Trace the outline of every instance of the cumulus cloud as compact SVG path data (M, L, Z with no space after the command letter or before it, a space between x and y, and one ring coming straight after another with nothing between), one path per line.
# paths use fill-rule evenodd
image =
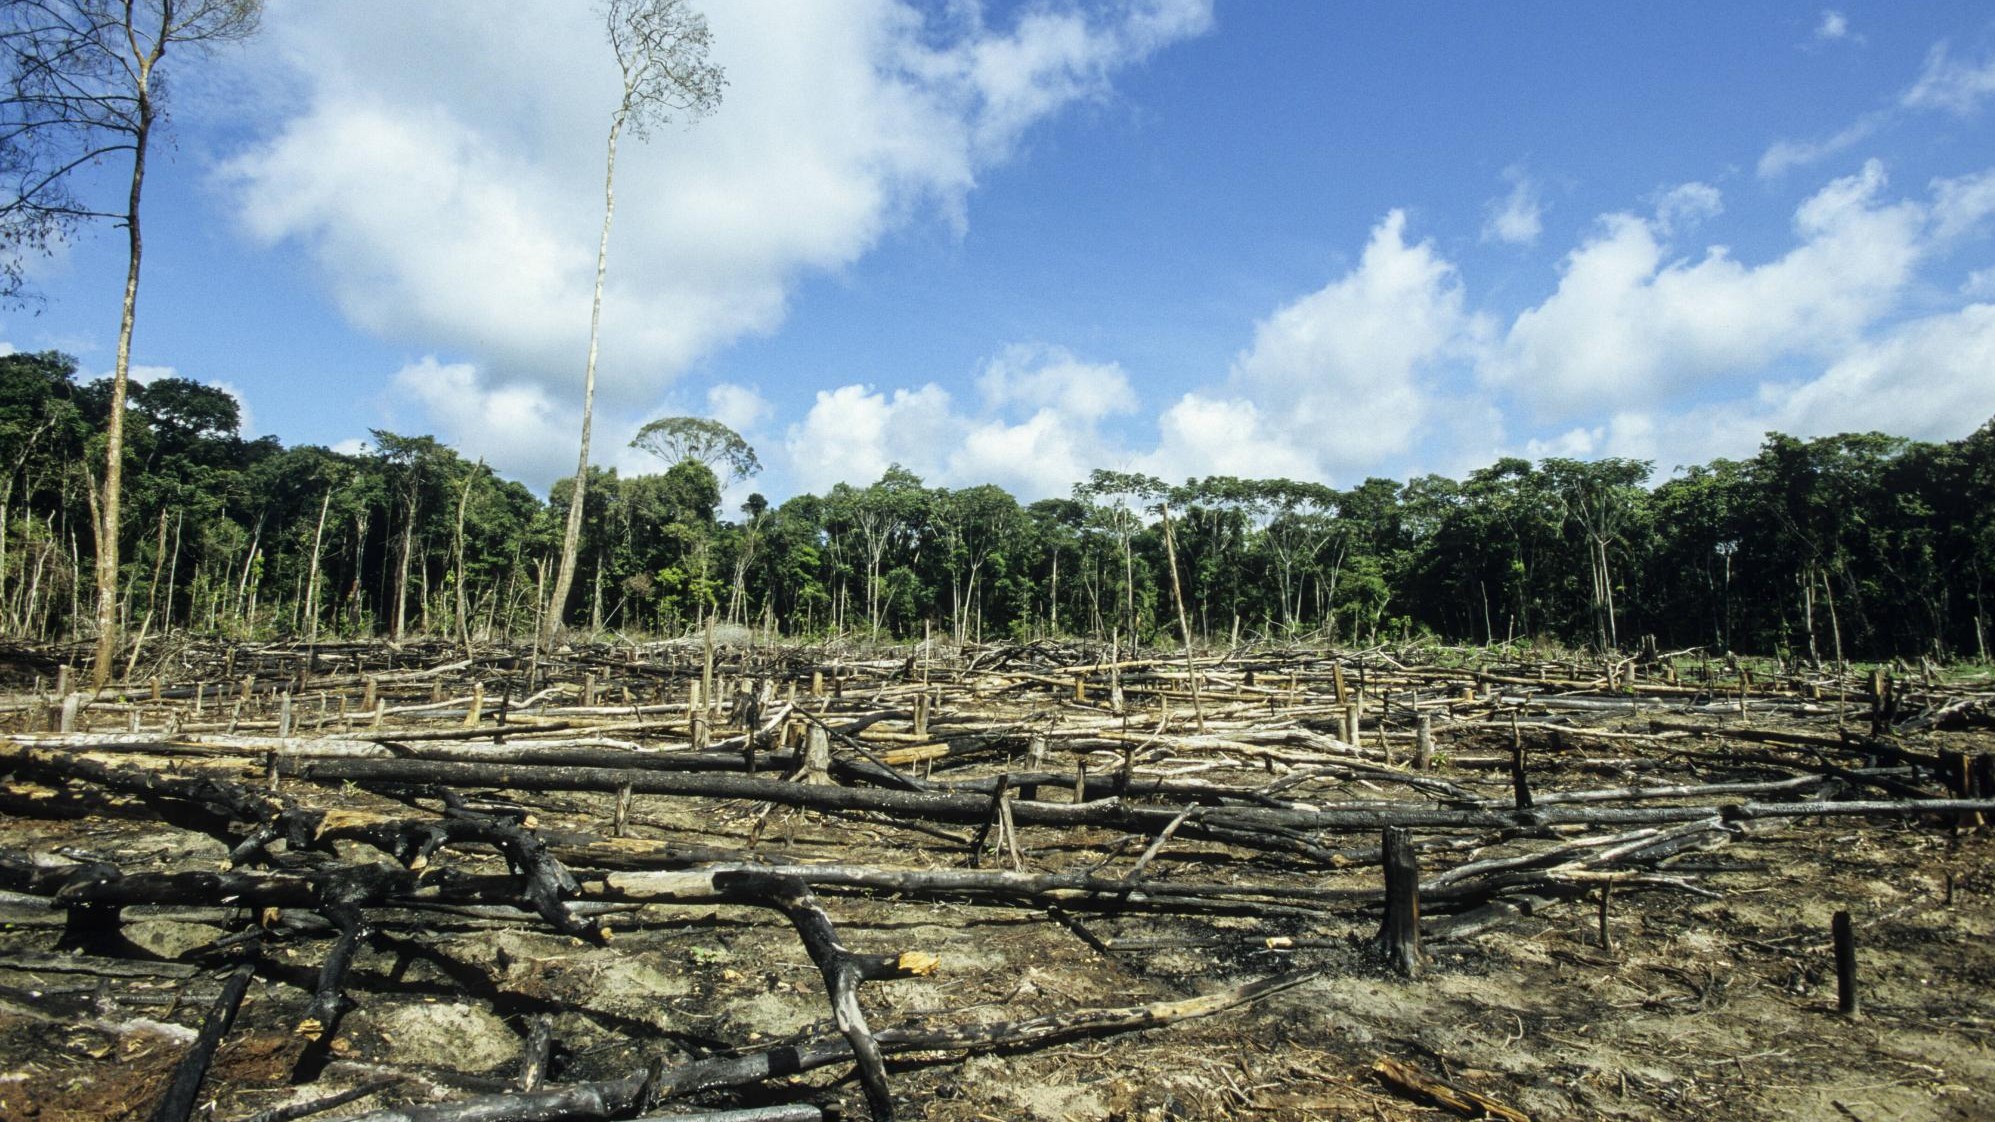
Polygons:
M1678 185L1660 193L1655 198L1655 224L1664 233L1675 233L1693 228L1699 223L1724 213L1722 193L1713 186L1700 182L1691 182Z
M1774 430L1805 435L1874 430L1921 439L1952 439L1995 414L1995 304L1976 303L1955 312L1913 320L1853 349L1832 363L1821 376L1790 389L1776 387L1762 392Z
M932 482L961 486L997 482L1025 500L1064 494L1094 468L1116 464L1123 455L1103 432L1103 421L1135 410L1136 398L1126 373L1118 365L1087 363L1060 347L1012 345L987 363L978 379L983 399L980 409L964 409L938 384L887 391L860 384L819 392L805 418L790 428L783 446L786 470L796 485L816 491L839 481L862 485L876 480L891 463L900 463Z
M1139 469L1170 481L1204 475L1233 475L1248 478L1318 479L1324 474L1315 449L1306 447L1281 425L1271 423L1255 401L1245 398L1215 398L1192 392L1185 395L1159 417L1157 448L1139 461Z
M1464 295L1457 269L1429 241L1407 244L1405 212L1394 210L1375 226L1358 265L1341 278L1280 308L1256 325L1252 344L1233 361L1228 391L1256 403L1265 434L1320 468L1316 474L1361 470L1407 450L1426 415L1429 393L1422 379L1436 363L1461 351L1478 327L1464 309Z
M391 381L390 400L416 405L435 428L437 436L467 458L484 458L538 483L575 473L580 410L558 406L543 387L527 383L492 383L480 368L465 362L446 363L428 355L398 370Z
M862 486L880 477L893 462L928 477L946 462L947 450L959 441L965 423L955 415L949 393L930 382L918 388L881 391L867 385L855 384L819 391L804 420L791 427L784 445L791 482L801 490L820 491L840 481Z
M729 383L720 383L710 387L706 395L707 415L741 434L753 432L774 415L774 406L757 389Z
M1949 240L1974 232L1990 214L1995 214L1995 168L1981 173L1953 178L1935 179L1932 184L1935 238Z
M995 481L1027 499L1062 493L1094 467L1132 468L1172 480L1210 474L1317 479L1346 484L1368 475L1438 470L1460 476L1505 451L1534 457L1626 455L1667 464L1749 454L1769 429L1805 435L1874 427L1932 439L1952 437L1994 411L1995 304L1905 321L1895 319L1925 260L1981 230L1995 207L1995 171L1934 180L1924 198L1893 198L1881 164L1824 184L1792 212L1793 246L1762 262L1739 261L1722 245L1683 251L1672 245L1725 207L1717 188L1693 181L1650 195L1653 214L1611 213L1564 258L1554 291L1499 330L1471 309L1458 269L1429 241L1410 240L1406 214L1393 210L1374 226L1357 261L1322 287L1280 304L1259 322L1224 376L1165 403L1148 438L1132 438L1126 419L1140 408L1129 372L1045 345L1007 347L982 366L969 399L929 382L910 389L850 385L820 392L805 417L789 427L773 459L792 486L819 491L839 481L866 485L897 461L931 482L957 487ZM716 387L709 406L745 394L747 416L764 417L765 402L738 387ZM1512 442L1505 434L1522 417L1536 420Z
M1453 407L1430 376L1443 362L1470 354L1486 330L1466 309L1458 270L1428 241L1408 243L1405 213L1394 210L1375 226L1357 264L1323 287L1280 306L1255 325L1251 343L1238 354L1222 382L1178 396L1156 419L1155 442L1146 449L1123 444L1109 423L1139 408L1130 377L1119 365L1085 361L1058 347L1016 345L988 361L977 380L982 402L968 409L933 382L910 390L851 385L820 392L804 419L791 427L783 446L787 470L796 486L816 490L837 482L868 483L897 461L931 481L957 486L996 481L1027 499L1063 493L1095 467L1128 467L1174 480L1212 474L1320 479L1385 471L1410 453L1436 402ZM1489 411L1463 401L1464 414L1495 430Z
M717 60L732 79L718 114L690 129L668 128L620 148L600 375L600 405L632 416L691 362L746 334L774 330L799 276L842 269L867 253L888 231L928 213L960 222L979 173L1010 157L1031 127L1069 105L1108 94L1115 73L1210 25L1209 0L1129 0L1093 11L1029 9L1008 26L988 26L975 5L926 12L900 0L790 3L708 6ZM515 410L530 402L543 424L550 394L578 399L602 201L603 141L617 78L591 6L539 0L498 19L479 0L360 0L340 5L282 5L267 16L270 103L299 109L227 164L223 177L254 237L304 247L345 316L379 336L469 356Z
M1660 467L1750 456L1770 431L1805 438L1874 431L1932 441L1959 439L1995 415L1995 383L1985 373L1995 361L1995 305L1975 304L1956 311L1906 321L1854 346L1813 377L1765 380L1748 387L1744 397L1672 410L1629 410L1606 421L1529 443L1526 455L1624 456L1657 460Z
M1037 410L1054 410L1080 421L1097 421L1114 414L1132 412L1136 407L1136 398L1127 376L1119 365L1085 363L1063 348L1039 345L1013 345L987 363L978 380L987 404L995 408L1022 407Z
M1626 213L1605 216L1597 233L1566 256L1559 285L1550 298L1518 315L1502 342L1481 365L1485 383L1506 390L1545 420L1603 407L1623 407L1682 397L1743 370L1754 370L1784 356L1828 358L1855 342L1901 296L1927 246L1928 208L1912 201L1881 202L1886 175L1874 160L1858 174L1833 181L1801 204L1793 220L1799 244L1775 260L1752 266L1733 258L1725 246L1710 246L1696 259L1671 256L1664 223Z
M1519 164L1504 170L1503 176L1511 185L1511 190L1503 197L1492 200L1485 205L1486 219L1480 235L1484 242L1498 241L1516 245L1534 245L1542 231L1542 211L1537 185Z

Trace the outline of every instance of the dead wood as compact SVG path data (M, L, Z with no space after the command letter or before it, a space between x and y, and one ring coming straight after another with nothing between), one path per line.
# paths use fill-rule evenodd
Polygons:
M1778 935L1767 870L1833 847L1852 869L1839 898L1888 860L1907 870L1865 931L1865 954L1886 958L1865 998L1874 1020L1921 1016L1883 981L1949 952L1928 934L1979 906L1978 833L1995 805L1995 756L1969 739L1983 690L1871 688L1837 676L1662 675L1653 660L1524 657L1462 649L1455 668L1420 665L1418 653L1246 645L1224 657L1128 659L1069 643L714 652L694 644L588 646L516 666L488 648L237 645L227 657L181 646L173 656L198 677L84 701L71 734L42 735L49 697L0 697L0 800L10 831L0 852L0 1014L43 1026L96 1016L124 1040L177 1004L196 1027L217 986L199 967L262 944L269 994L211 1066L222 1117L234 1093L297 1077L300 1117L350 1103L385 1071L408 1071L407 1106L375 1114L457 1119L614 1117L690 1106L698 1091L813 1100L742 1117L815 1116L826 1093L783 1082L813 1069L853 1064L870 1113L1011 1116L1023 1106L970 1083L937 1097L936 1055L1039 1048L1039 1041L971 1042L984 1016L1008 1033L1115 992L1298 967L1376 974L1368 940L1437 974L1469 969L1499 991L1535 961L1494 931L1526 921L1532 948L1586 978L1537 971L1535 999L1557 1009L1561 984L1599 994L1589 1024L1686 1000L1726 1024L1720 971L1791 959L1827 934ZM510 1053L478 1071L407 1057L381 1068L393 1018L430 1001L504 1019ZM1109 1112L1290 1116L1280 1068L1203 1036L1180 1066L1238 1069L1215 1101L1175 1106L1104 1090ZM1341 1095L1367 1064L1311 1009L1279 1014L1309 1029L1283 1044ZM1635 965L1688 927L1721 951L1670 990ZM1530 1087L1571 1114L1644 1111L1640 1086L1598 1094L1564 1077ZM1521 1056L1556 1054L1536 1018L1514 1025L1457 993L1449 1008L1491 1041L1532 1036ZM949 982L864 989L934 951L950 962ZM1380 869L1399 830L1416 831L1391 863L1427 869L1411 893L1389 894ZM805 1028L737 1018L800 993ZM1679 1112L1719 1080L1708 1063L1666 1092ZM1484 1051L1435 1073L1458 1093L1477 1067L1513 1071ZM231 1057L275 1037L289 1045L264 1077ZM1018 1057L1022 1080L1091 1060ZM1818 984L1808 976L1757 978L1756 998ZM1931 1001L1973 1022L1978 998L1934 990ZM1614 888L1614 960L1593 917ZM631 1012L654 976L678 985ZM1004 868L955 867L995 846ZM1742 1064L1786 1071L1765 1044ZM1380 1033L1378 1008L1338 1013ZM680 1051L642 1063L660 1031ZM1845 733L1870 707L1879 734ZM1160 1078L1140 1063L1122 1089ZM1525 807L1512 762L1528 764Z
M254 963L246 963L234 969L226 982L222 992L208 1012L192 1047L176 1067L166 1090L150 1115L150 1122L185 1122L192 1115L202 1083L206 1078L217 1047L232 1025L255 972Z
M1529 1116L1477 1092L1455 1086L1429 1076L1408 1064L1390 1057L1381 1056L1372 1067L1380 1079L1394 1088L1424 1101L1429 1101L1469 1118L1489 1118L1512 1122L1530 1122Z
M809 1071L854 1058L848 1040L821 1038L794 1045L638 1072L618 1079L571 1085L534 1094L509 1093L450 1103L409 1105L359 1115L352 1122L546 1122L619 1117L648 1099L652 1103ZM1316 972L1300 972L1265 978L1196 997L1111 1008L1074 1010L1016 1021L954 1026L886 1029L874 1034L882 1054L921 1052L968 1052L1042 1047L1064 1040L1162 1027L1224 1012L1293 987L1314 978Z

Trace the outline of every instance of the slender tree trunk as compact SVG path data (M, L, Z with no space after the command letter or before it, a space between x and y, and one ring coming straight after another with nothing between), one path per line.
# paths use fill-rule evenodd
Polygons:
M106 468L96 528L97 639L93 663L93 687L100 691L108 685L118 640L117 612L124 415L142 255L140 207L153 108L149 93L150 70L165 42L162 34L154 54L137 58L137 120L134 132L134 160L125 219L128 235L128 270L124 289L106 432Z
M1171 570L1172 590L1184 646L1190 689L1194 710L1196 727L1202 735L1206 729L1199 680L1194 657L1194 648L1180 581L1168 504L1159 504L1168 562Z
M243 622L246 633L253 634L261 585L260 579L246 581L246 598L243 602L242 609ZM245 568L245 576L248 577L261 559L261 552L259 548L252 551Z
M9 530L10 503L14 480L14 475L10 472L6 479L0 482L0 614L5 614L7 599L6 591L8 578ZM0 627L4 627L4 623L0 623Z
M1133 579L1133 558L1132 535L1125 534L1122 541L1125 564L1125 603L1128 631L1132 639L1132 651L1140 647L1136 625L1135 594Z
M1829 616L1836 669L1840 674L1844 667L1844 660L1839 621L1828 571L1820 570L1822 588Z
M1050 615L1049 633L1056 636L1059 632L1059 572L1060 550L1056 547L1053 552L1051 571L1051 586L1049 599Z
M405 504L405 517L394 589L395 604L392 615L391 638L398 643L404 639L406 620L407 589L413 546L413 531L416 515L416 495L411 491Z
M316 644L319 623L318 596L320 572L321 546L332 490L329 485L323 499L315 529L309 568L309 577L305 594L305 629L307 644Z
M601 633L604 624L603 609L603 559L598 555L594 569L590 626L592 636Z
M166 511L161 509L159 519L155 552L155 560L148 586L148 596L146 604L146 617L153 617L158 604L159 582L165 566L167 538L167 524Z
M1606 538L1601 538L1599 544L1601 585L1607 628L1608 650L1618 650L1618 633L1612 584L1611 571L1608 555Z
M1814 585L1815 569L1811 564L1804 567L1801 577L1802 606L1810 665L1820 668L1820 661L1814 621Z
M264 516L259 515L250 545L247 551L240 578L237 585L235 600L235 606L238 616L243 616L248 600L252 567L259 552L261 528Z
M606 147L605 204L593 293L589 343L585 371L584 401L578 463L563 538L561 558L549 606L544 617L541 638L543 645L550 645L554 634L563 626L565 606L576 572L588 472L601 312L606 271L607 253L615 203L614 181L617 141L625 121L630 90L626 89L624 105L613 116Z
M456 638L469 654L470 646L466 582L467 578L464 530L469 495L482 467L482 458L468 475L461 490L456 514L453 545L454 553L454 618Z
M421 609L419 633L425 635L435 634L436 630L433 621L433 611L434 607L429 567L430 547L426 540L423 557L416 565L415 575L419 585L417 601Z
M364 508L355 514L354 522L355 526L354 567L353 578L348 597L349 613L353 619L359 620L363 609L363 591L364 557L368 526L371 520ZM374 633L370 627L370 634Z
M163 635L171 632L173 623L172 615L177 589L177 568L185 510L178 510L175 515L173 536L167 569L167 589L161 616L161 631Z

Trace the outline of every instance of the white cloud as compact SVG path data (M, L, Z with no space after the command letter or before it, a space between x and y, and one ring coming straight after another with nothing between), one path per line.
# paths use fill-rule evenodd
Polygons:
M818 392L806 418L790 428L784 447L791 484L802 490L821 491L840 481L863 486L879 478L890 465L897 462L925 477L933 476L946 462L947 451L959 441L966 424L954 414L949 393L930 382L915 390L877 391L870 386L855 384Z
M1483 242L1497 241L1518 245L1534 245L1543 230L1538 187L1520 165L1514 165L1504 171L1503 177L1512 184L1507 196L1492 200L1485 205L1486 219L1481 232Z
M1963 296L1981 299L1995 298L1995 267L1972 271L1962 285L1960 291Z
M1974 111L1983 100L1995 94L1995 54L1977 63L1963 62L1953 58L1946 43L1942 42L1931 48L1920 76L1899 100L1903 106L1916 109L1942 109L1964 115Z
M708 5L716 56L732 80L718 114L692 128L658 129L649 143L620 146L598 405L635 414L692 361L744 335L777 328L796 279L849 266L892 230L930 212L960 222L979 172L1011 157L1029 128L1075 102L1105 97L1115 73L1210 25L1208 0L1135 0L1089 11L1028 9L1011 27L987 27L973 5L925 12L899 0ZM464 354L520 408L529 391L579 399L602 191L602 141L615 91L615 69L589 5L537 0L497 20L480 0L357 0L339 5L281 5L269 12L263 57L278 60L267 103L299 108L226 168L246 228L263 241L295 243L308 251L345 316L384 338ZM509 468L548 456L514 439L500 463Z
M329 450L342 455L359 456L368 454L372 448L371 444L364 438L353 437L339 441L331 445Z
M1061 347L1014 345L986 364L978 383L988 404L994 407L1021 406L1038 409L1054 409L1077 420L1097 421L1111 415L1132 412L1137 405L1128 377L1118 364L1086 364Z
M490 384L481 369L469 363L442 363L431 355L398 370L391 382L390 398L418 406L435 427L436 435L468 459L481 458L538 484L574 474L580 428L578 411L558 407L543 388L525 383ZM593 443L600 449L604 432L599 423Z
M1025 501L1068 493L1074 483L1086 479L1091 471L1117 458L1091 427L1053 409L1041 409L1017 424L995 419L979 423L964 436L960 447L950 455L942 478L958 486L997 482Z
M1231 395L1248 398L1259 407L1259 424L1327 472L1364 471L1385 458L1406 452L1426 415L1428 392L1421 379L1433 364L1462 351L1478 328L1464 310L1464 296L1457 270L1427 240L1410 246L1405 239L1405 213L1395 210L1376 225L1357 267L1324 288L1285 305L1256 325L1253 343L1234 360L1228 385ZM1204 445L1187 442L1187 451Z
M1172 482L1202 475L1233 475L1248 478L1320 479L1324 474L1314 449L1302 448L1292 434L1269 422L1255 401L1245 398L1217 398L1187 393L1158 419L1159 443L1156 449L1138 462L1138 469Z
M1747 386L1742 396L1675 409L1617 411L1603 421L1527 442L1524 451L1528 456L1622 456L1655 460L1665 474L1672 466L1751 456L1769 431L1805 438L1873 431L1932 441L1959 439L1995 415L1995 382L1985 372L1995 368L1995 304L1974 304L1957 311L1907 321L1848 348L1812 377L1764 380Z
M1891 108L1869 111L1835 133L1820 140L1777 140L1762 154L1757 167L1758 176L1769 180L1797 167L1814 163L1861 143L1912 111L1947 110L1963 116L1973 112L1985 98L1995 94L1995 54L1978 64L1961 62L1952 58L1946 42L1933 46L1917 79L1898 96ZM1862 36L1848 36L1850 41L1862 43ZM1847 36L1846 22L1841 28Z
M1524 447L1525 455L1533 460L1553 457L1579 459L1590 458L1603 443L1605 438L1605 429L1600 426L1581 426L1544 438L1534 438L1527 441Z
M806 417L790 429L783 448L788 474L795 485L816 491L840 481L861 485L875 481L890 463L900 463L929 481L957 487L996 482L1025 500L1064 494L1093 469L1117 463L1123 455L1099 427L1109 417L1134 411L1137 402L1127 376L1117 364L1088 364L1058 346L1012 346L987 363L979 379L985 403L981 412L962 411L946 391L932 383L913 390L883 391L857 384L819 392Z
M1955 439L1995 416L1995 304L1976 303L1955 312L1915 320L1854 348L1831 364L1821 376L1789 391L1777 387L1762 392L1771 407L1769 428L1801 436L1872 430L1919 439Z
M1849 125L1828 137L1818 140L1776 140L1761 156L1757 165L1757 175L1763 179L1775 178L1795 168L1818 162L1827 157L1851 148L1874 135L1889 122L1890 116L1883 112L1870 112L1859 117Z
M1701 222L1722 214L1724 209L1722 195L1716 187L1700 182L1688 182L1671 188L1655 197L1656 225L1663 233L1677 233L1693 228Z
M706 396L708 416L741 434L748 434L773 417L774 407L757 389L729 383L719 383L709 388Z
M1481 376L1551 420L1600 407L1624 407L1683 397L1739 371L1758 369L1784 356L1831 357L1855 342L1898 299L1923 251L1927 209L1914 202L1880 203L1885 176L1874 160L1860 174L1833 181L1798 207L1793 224L1800 244L1777 259L1758 265L1741 264L1722 246L1709 246L1697 260L1670 257L1662 224L1625 213L1605 216L1599 233L1566 256L1559 287L1548 299L1518 316L1502 343L1482 365Z
M1223 384L1181 395L1157 418L1156 444L1148 451L1126 448L1104 428L1108 420L1138 407L1130 377L1119 365L1087 362L1058 347L1014 345L986 364L979 378L981 411L964 411L940 386L887 390L856 384L818 393L808 415L790 429L783 450L792 484L817 491L835 482L869 483L896 461L931 481L957 486L995 481L1027 499L1065 493L1094 468L1127 466L1173 480L1213 474L1319 479L1376 473L1410 452L1438 392L1427 383L1430 368L1468 353L1484 328L1464 311L1459 273L1429 242L1406 243L1404 214L1394 210L1377 224L1358 263L1337 280L1278 308L1256 325L1252 343L1237 356ZM1465 401L1463 412L1495 427L1488 411Z
M1942 240L1950 240L1972 232L1990 215L1995 213L1995 168L1981 173L1958 177L1933 180L1935 237Z
M1848 19L1844 13L1831 9L1824 9L1813 33L1814 41L1821 42L1850 41L1861 44L1864 40L1863 36L1854 34L1850 28Z
M1653 415L1639 411L1618 411L1597 424L1573 428L1546 438L1531 439L1524 445L1524 455L1533 459L1551 457L1590 459L1612 456L1639 459L1654 459L1658 452L1656 423Z

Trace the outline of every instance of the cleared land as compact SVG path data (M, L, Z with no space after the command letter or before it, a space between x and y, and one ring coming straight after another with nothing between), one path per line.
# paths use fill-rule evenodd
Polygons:
M1092 1118L1976 1118L1995 1091L1995 846L1995 693L1924 667L1851 675L1664 655L1606 662L1457 651L1274 649L1141 656L1053 643L971 649L714 646L693 642L532 652L416 646L182 647L122 696L64 698L57 650L8 651L0 801L0 1116L66 1120L165 1117L576 1118L769 1107L761 1117ZM1389 922L1381 839L1417 865L1418 911ZM1838 1013L1835 913L1850 914L1858 1012Z

